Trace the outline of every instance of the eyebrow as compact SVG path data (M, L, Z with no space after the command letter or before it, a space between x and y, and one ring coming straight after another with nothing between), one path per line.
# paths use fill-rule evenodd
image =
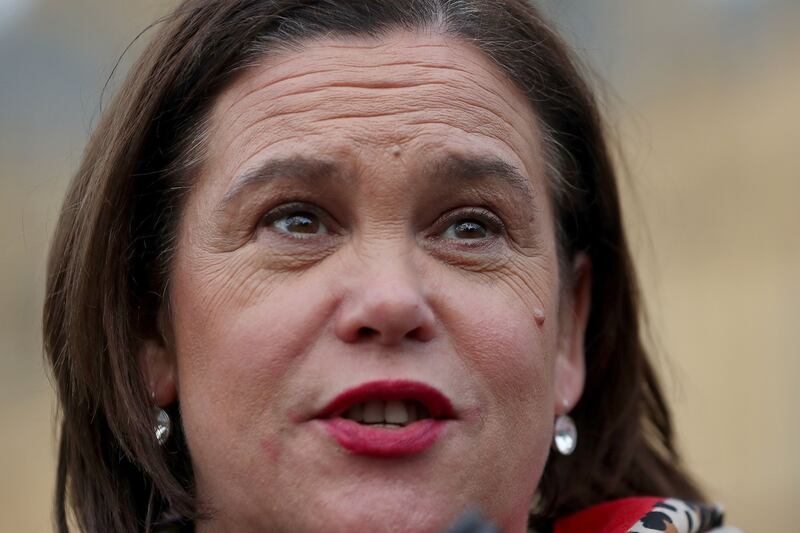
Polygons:
M274 181L279 178L294 180L318 180L341 175L341 169L334 163L328 160L305 156L292 156L286 158L270 159L253 169L247 171L235 179L233 184L222 199L221 206L223 210L247 190Z
M466 181L487 181L498 180L510 186L524 197L526 201L532 202L534 198L531 180L523 173L513 165L495 156L480 156L476 157L449 154L436 161L433 165L431 174L443 180L455 183Z
M532 202L534 197L531 180L513 165L495 156L465 156L453 154L447 154L432 163L426 172L429 178L436 179L455 184L466 181L471 182L498 180L510 186L519 193L528 201ZM302 181L330 180L344 175L343 168L329 160L313 157L298 155L284 158L271 159L237 177L223 198L220 207L223 211L247 190L279 179L286 179Z

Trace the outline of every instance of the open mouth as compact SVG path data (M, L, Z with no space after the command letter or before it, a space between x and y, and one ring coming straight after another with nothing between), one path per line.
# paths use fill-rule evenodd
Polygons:
M355 404L348 408L340 417L351 420L363 425L387 428L401 428L420 420L432 418L426 406L418 400L408 399L404 400L392 400L388 401L372 400Z
M397 457L419 453L429 448L437 441L448 422L456 420L456 414L448 398L431 386L417 382L401 380L369 382L344 392L336 397L316 417L339 445L354 454L378 457Z
M423 419L446 419L455 418L455 413L451 403L446 396L434 388L423 383L405 380L386 380L369 382L345 391L337 396L318 414L316 418L329 418L340 417L365 425L381 425L391 427L403 427Z

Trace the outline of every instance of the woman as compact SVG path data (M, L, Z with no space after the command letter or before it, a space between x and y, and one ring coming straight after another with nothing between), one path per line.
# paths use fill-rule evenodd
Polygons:
M502 531L663 531L705 531L721 522L718 510L663 498L704 499L682 467L674 447L670 416L639 336L636 284L622 227L614 175L594 101L562 43L523 0L188 0L167 18L96 129L64 205L50 259L44 327L47 353L57 382L62 416L56 520L64 532L70 511L84 531L138 531L172 527L204 531L442 531L474 508Z

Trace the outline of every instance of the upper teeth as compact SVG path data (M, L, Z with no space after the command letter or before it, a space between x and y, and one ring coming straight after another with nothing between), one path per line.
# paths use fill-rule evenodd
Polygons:
M409 400L404 401L398 400L385 401L373 400L351 406L343 415L343 417L358 422L368 424L387 424L397 426L403 426L414 422L427 416L424 407L418 406L418 402Z

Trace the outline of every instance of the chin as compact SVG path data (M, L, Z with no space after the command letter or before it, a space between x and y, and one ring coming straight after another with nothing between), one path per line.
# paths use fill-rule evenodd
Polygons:
M398 532L443 533L466 511L476 507L461 500L469 499L450 488L435 484L436 477L432 472L429 477L415 469L404 468L384 469L379 473L372 469L362 469L350 463L352 476L342 476L340 470L331 478L304 475L298 472L294 485L282 483L282 492L276 492L273 487L262 485L263 479L254 479L251 487L262 486L261 490L254 489L243 491L225 490L217 492L218 499L211 495L210 520L198 524L197 531L201 533L213 533L223 531L280 533L285 532ZM416 478L412 483L407 474L412 470ZM318 479L316 483L308 482L313 478Z
M346 509L338 509L325 519L318 522L307 530L311 531L350 532L360 531L379 532L396 532L441 533L447 530L454 522L458 515L428 508L424 503L420 505L418 501L417 509L388 504L374 508L361 507L354 510L351 505Z
M451 508L440 508L436 503L419 499L405 503L378 497L372 497L363 499L341 498L338 502L335 494L330 496L323 504L309 502L305 505L276 514L271 514L269 518L253 516L244 520L239 516L234 517L219 513L213 514L210 520L198 523L196 530L201 533L209 533L223 531L284 533L314 533L323 531L333 533L367 532L376 533L388 532L441 533L450 528L462 513Z
M351 532L356 531L385 532L433 532L440 533L448 528L468 506L459 503L459 496L449 491L424 484L433 480L423 478L414 483L388 475L383 480L371 479L358 480L356 486L334 489L321 494L317 511L300 519L314 518L315 526L309 530Z

